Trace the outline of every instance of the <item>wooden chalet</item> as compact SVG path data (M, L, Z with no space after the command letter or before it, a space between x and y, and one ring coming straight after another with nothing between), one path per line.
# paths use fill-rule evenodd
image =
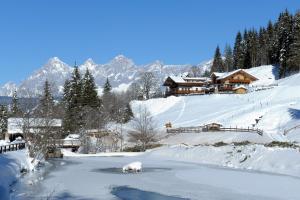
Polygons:
M184 95L201 94L205 94L207 91L208 86L210 83L210 79L205 77L184 77L168 76L163 85L167 87L165 92L166 96L175 95Z
M174 96L183 95L204 94L216 92L214 93L232 93L243 94L248 92L247 86L258 79L254 76L249 73L246 70L240 69L234 71L225 73L220 73L216 72L212 73L211 78L203 77L183 77L171 76L167 77L167 78L162 86L166 86L166 89L165 96L176 95Z
M247 88L245 86L259 79L242 69L239 69L234 71L226 73L218 73L216 72L212 73L211 78L212 84L216 87L217 91L224 92L234 92L242 94L247 92Z

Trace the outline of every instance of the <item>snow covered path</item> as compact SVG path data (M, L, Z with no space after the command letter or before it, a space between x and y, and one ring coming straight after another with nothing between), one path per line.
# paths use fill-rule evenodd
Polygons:
M39 182L38 190L36 185L31 186L34 192L34 196L29 192L17 191L15 199L32 199L35 197L45 197L50 195L56 199L104 199L102 200L117 199L111 192L114 187L122 186L126 186L170 196L174 196L191 199L216 200L223 199L238 200L242 199L253 200L283 199L288 200L298 199L300 192L300 178L252 171L232 170L232 169L189 163L166 160L161 158L155 158L145 155L134 157L70 157L52 162L56 165L55 169L48 174L43 181ZM135 174L125 174L121 173L121 169L124 165L136 161L142 161L144 168L144 172Z

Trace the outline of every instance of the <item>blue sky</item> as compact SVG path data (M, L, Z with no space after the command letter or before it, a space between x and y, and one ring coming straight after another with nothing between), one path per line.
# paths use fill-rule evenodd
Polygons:
M276 20L280 12L287 8L293 13L300 8L300 0L228 0L224 1L218 0L0 0L0 84L10 81L19 82L24 79L35 70L42 66L51 57L56 56L69 64L73 64L76 59L79 64L91 57L97 63L105 63L117 55L122 54L132 59L138 64L145 64L158 59L168 64L195 64L211 58L217 45L223 48L226 43L233 44L236 32L247 28L258 27L266 24L269 19Z

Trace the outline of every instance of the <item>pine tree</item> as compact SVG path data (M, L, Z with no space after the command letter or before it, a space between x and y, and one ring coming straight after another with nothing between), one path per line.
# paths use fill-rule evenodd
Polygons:
M267 30L266 32L265 28L261 27L259 31L258 42L257 62L257 66L263 65L267 65L269 63L268 58L267 38Z
M293 38L293 42L290 47L290 49L288 61L288 71L295 72L300 72L300 11L297 11L294 17L293 24L292 34Z
M99 108L100 104L100 101L98 97L97 89L96 85L94 81L94 77L90 74L89 70L87 69L82 82L82 102L83 106L88 106L92 108Z
M233 66L234 64L234 69L243 68L244 61L243 60L243 50L242 45L243 41L242 36L240 32L238 32L236 36L235 41L233 53L233 57L234 61Z
M220 51L220 49L218 45L217 48L216 47L213 63L211 69L211 73L216 72L222 72L226 71L224 69L224 65Z
M70 81L68 80L66 80L64 84L63 101L64 108L63 125L64 132L66 132L66 133L72 130L72 123L71 112L72 112L70 100L71 99L70 94Z
M106 94L110 94L112 89L112 87L110 83L108 78L107 78L103 88L103 94L105 95Z
M268 57L267 64L275 64L276 62L276 52L274 47L276 47L277 42L275 42L275 35L273 25L271 21L269 21L268 24L266 32L267 32L266 40L267 56Z
M258 66L258 49L259 43L257 31L254 29L250 30L249 32L247 44L248 50L250 54L250 59L251 63L249 67L247 68L249 68L253 67Z
M2 139L4 135L7 131L8 125L8 111L6 106L2 105L0 107L0 132L2 136Z
M11 115L12 117L16 117L20 116L21 112L20 108L19 101L17 94L17 91L14 91L12 99L11 108Z
M126 123L130 121L134 116L133 112L132 111L131 107L129 103L127 103L124 110L122 119L122 123Z
M287 10L286 11L280 14L277 25L276 26L276 32L278 39L278 46L277 53L279 60L280 65L279 72L279 77L282 78L286 76L287 74L287 63L290 47L292 43L292 17Z
M243 63L241 67L242 69L246 69L251 68L251 57L250 50L251 52L250 36L250 32L249 32L246 30L244 30L242 46L243 55L242 58Z
M54 100L51 92L51 88L49 83L47 79L45 82L43 94L42 98L40 100L40 112L42 117L45 118L49 118L53 117L54 107Z
M225 59L224 62L224 67L226 72L232 71L234 70L233 63L233 56L231 46L228 44L225 45L224 54Z
M64 94L64 104L66 109L64 119L63 125L65 131L72 132L79 131L82 127L83 123L82 100L82 82L80 74L77 66L75 66L72 75L71 80L70 80L65 83Z
M109 78L107 78L105 83L103 87L102 104L105 115L110 119L108 120L115 120L116 118L115 116L118 112L118 108L115 106L119 103L117 103L117 99L116 95L112 92L112 88L108 79Z

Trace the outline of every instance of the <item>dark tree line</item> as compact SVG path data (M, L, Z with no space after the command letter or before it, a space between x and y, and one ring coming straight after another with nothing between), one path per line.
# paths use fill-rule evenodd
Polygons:
M297 11L294 15L290 14L288 10L283 11L285 12L280 13L279 17L274 23L269 21L266 27L260 27L258 30L253 28L245 31L242 34L240 31L236 34L234 46L232 51L230 46L226 45L224 52L224 56L222 58L219 47L216 48L213 65L212 66L211 72L223 72L230 71L241 68L242 69L246 69L262 65L274 65L279 66L279 77L282 78L286 76L300 71L300 11Z

